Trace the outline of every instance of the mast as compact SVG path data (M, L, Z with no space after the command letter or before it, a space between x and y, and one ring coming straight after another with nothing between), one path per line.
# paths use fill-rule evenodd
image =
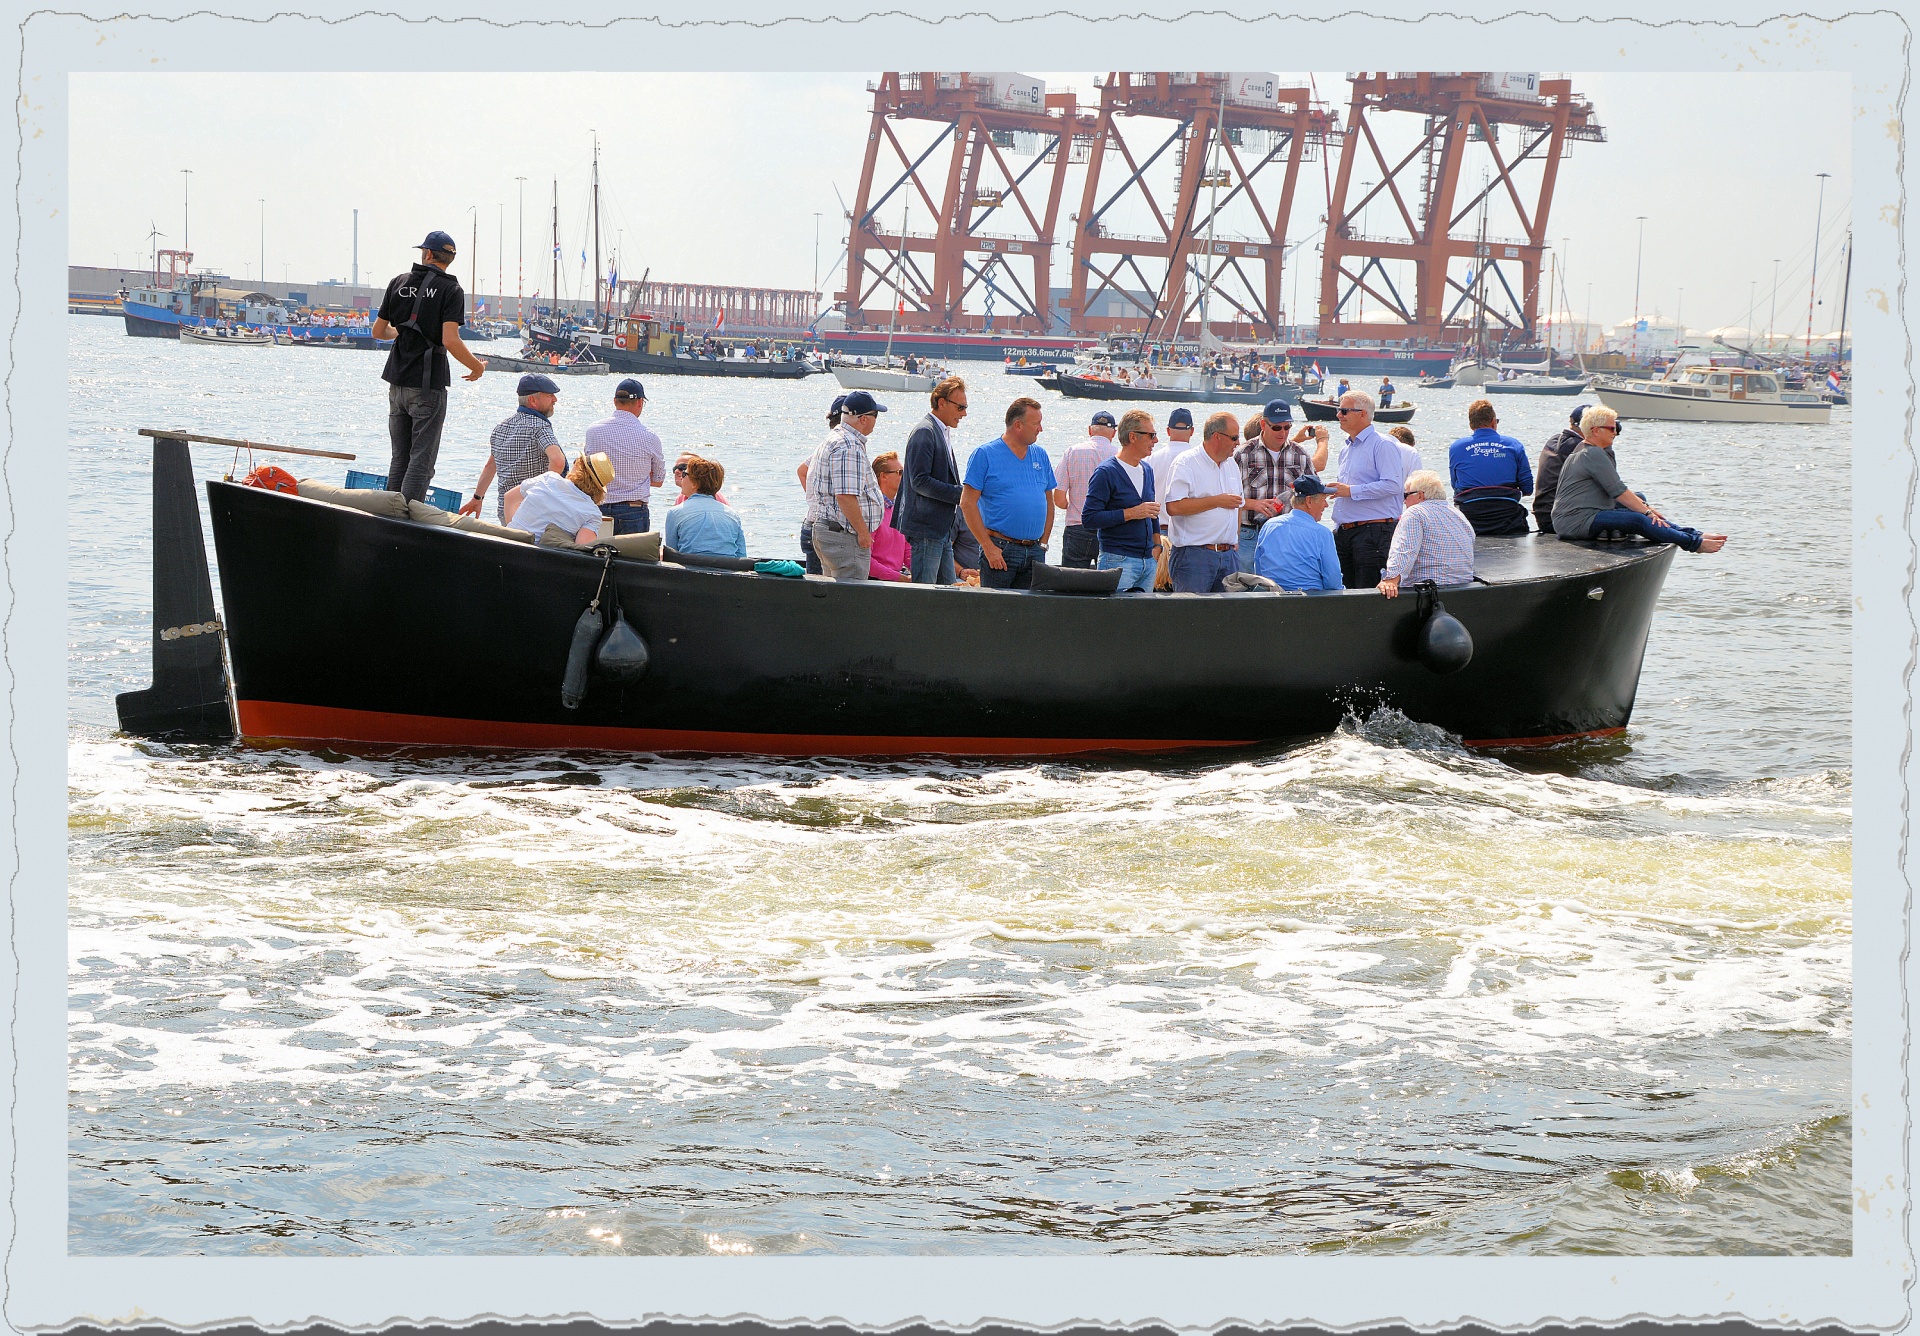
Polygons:
M596 133L594 140L592 175L592 197L595 277L594 314L597 323L605 324L601 321L603 272L601 266L600 213L599 204L598 149Z
M1225 126L1226 84L1220 85L1220 109L1215 125L1207 176L1210 193L1210 212L1207 235L1207 268L1203 271L1200 306L1200 344L1203 357L1206 352L1206 341L1209 330L1209 308L1213 268L1215 225L1218 209L1218 162L1220 141L1224 138ZM1177 340L1177 326L1174 334Z
M1851 235L1849 230L1846 246L1846 263L1843 281L1841 314L1839 328L1839 339L1836 357L1836 371L1845 375L1845 344L1851 265Z
M906 245L906 232L908 217L908 206L903 202L903 218L898 259L895 274L894 289L896 298L889 328L889 336L883 361L890 362L892 344L898 316L901 307L904 303L901 286L901 279L904 269L904 260Z
M552 222L552 266L553 272L550 302L554 323L558 324L559 282L559 261L560 255L558 235L557 177L553 183Z

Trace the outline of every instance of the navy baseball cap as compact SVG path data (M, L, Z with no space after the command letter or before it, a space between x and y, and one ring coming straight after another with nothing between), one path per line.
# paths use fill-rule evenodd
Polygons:
M842 413L847 396L843 394L836 396L830 405L828 412L829 416Z
M886 406L878 403L869 392L862 390L854 390L845 396L842 406L843 416L861 416L872 413L888 411Z
M1167 420L1168 428L1193 427L1193 419L1191 411L1183 406L1172 411Z
M1095 413L1090 420L1090 425L1111 427L1117 425L1114 415L1110 411L1102 410Z
M559 394L559 386L553 379L543 374L531 373L522 376L517 383L516 395L525 396L538 393Z
M1290 404L1282 399L1275 399L1268 402L1263 408L1262 417L1272 425L1292 424L1292 412Z
M1299 497L1306 497L1331 494L1318 477L1312 474L1301 474L1296 481L1294 488L1295 495Z
M428 233L424 240L417 248L426 250L456 252L456 245L452 236L444 231L435 230Z
M625 378L619 382L615 389L615 399L647 399L642 382L635 378Z
M1575 426L1579 425L1584 413L1590 405L1583 403L1574 407L1570 414L1570 421Z

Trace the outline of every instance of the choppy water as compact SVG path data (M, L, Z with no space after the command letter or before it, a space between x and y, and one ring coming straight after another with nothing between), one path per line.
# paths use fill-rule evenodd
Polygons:
M1675 562L1627 739L1535 755L1475 756L1442 733L1383 715L1290 750L1153 766L709 761L579 755L386 755L150 746L113 734L111 693L146 682L146 551L109 535L145 529L145 424L355 450L382 468L384 403L373 353L183 348L71 318L70 446L98 486L72 498L70 694L70 1249L83 1253L1847 1252L1850 1247L1850 661L1845 497L1782 489L1798 469L1844 478L1849 429L1628 426L1622 471L1679 517L1735 536L1724 556ZM825 383L747 387L659 380L648 413L671 447L712 442L756 553L790 548L800 511L791 469L812 446ZM456 387L440 480L469 487L510 386ZM1414 424L1433 463L1469 396L1434 394ZM977 442L1017 391L988 366L972 389ZM1513 403L1503 427L1537 446L1566 405ZM568 385L557 426L574 443L608 390ZM1084 413L1048 396L1055 455ZM879 441L896 446L916 413L903 401Z

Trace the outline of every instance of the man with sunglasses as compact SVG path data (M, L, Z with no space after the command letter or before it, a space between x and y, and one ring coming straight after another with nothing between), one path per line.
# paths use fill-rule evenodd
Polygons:
M954 518L963 491L951 436L969 410L967 390L961 378L949 376L938 382L930 393L930 413L915 427L908 441L902 465L902 480L890 522L911 543L908 569L913 583L948 585L955 582Z
M1240 445L1234 456L1242 475L1246 504L1239 518L1239 570L1252 573L1261 527L1285 512L1291 502L1296 481L1305 473L1317 474L1325 467L1330 440L1325 427L1305 423L1296 434L1290 404L1281 398L1268 402L1256 422L1259 436ZM1310 456L1303 442L1314 440L1314 452Z
M1553 512L1553 532L1564 541L1637 534L1654 543L1673 543L1692 553L1715 553L1725 545L1726 536L1673 525L1640 494L1628 488L1619 475L1613 451L1621 431L1615 411L1603 405L1585 409L1580 423L1585 443L1568 458L1560 477Z
M1370 394L1352 390L1341 397L1337 422L1348 438L1340 453L1335 482L1327 488L1335 498L1332 505L1336 547L1345 586L1350 589L1375 588L1386 564L1395 526L1402 512L1407 463L1398 442L1375 429L1371 421L1376 407Z
M1086 489L1082 520L1097 536L1099 546L1098 569L1119 569L1122 573L1116 592L1153 591L1157 569L1154 545L1160 511L1152 474L1145 461L1158 438L1151 415L1141 409L1125 412L1117 425L1118 454L1095 469Z
M1238 571L1238 515L1244 503L1241 473L1233 455L1240 442L1240 423L1232 413L1220 412L1207 417L1199 446L1181 453L1172 470L1163 510L1168 515L1172 547L1170 570L1175 593L1223 593L1225 577Z

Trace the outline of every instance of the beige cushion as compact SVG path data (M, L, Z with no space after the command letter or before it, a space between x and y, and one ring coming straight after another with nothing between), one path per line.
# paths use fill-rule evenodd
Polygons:
M408 505L409 518L418 522L440 525L450 525L454 517L448 512L425 502L409 500Z
M391 518L404 519L409 518L408 501L401 493L381 490L343 488L313 479L300 479L299 494L303 497Z
M452 527L466 532L477 533L529 543L534 542L534 536L527 531L494 523L478 517L462 514L452 520Z
M573 533L554 524L548 523L537 541L539 546L575 550L587 550L575 541Z
M616 535L610 542L621 556L643 561L656 562L660 560L662 547L663 534L659 531Z

